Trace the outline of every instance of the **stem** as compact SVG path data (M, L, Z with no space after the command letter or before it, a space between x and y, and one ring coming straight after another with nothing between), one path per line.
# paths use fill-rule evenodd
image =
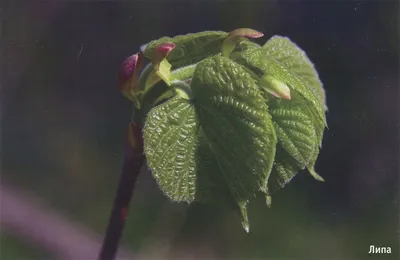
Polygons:
M175 90L177 94L178 95L183 98L188 100L192 99L192 93L190 85L190 83L188 84L187 82L183 81L173 81L172 80L171 85Z
M143 143L141 129L138 125L132 122L129 125L128 129L124 162L113 207L110 219L99 257L98 260L113 260L115 257L126 219L129 205L141 167L144 161L143 147Z

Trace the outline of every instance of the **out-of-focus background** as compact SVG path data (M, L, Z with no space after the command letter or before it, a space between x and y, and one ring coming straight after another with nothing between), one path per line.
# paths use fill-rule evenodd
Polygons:
M271 210L266 208L263 197L250 204L249 214L251 231L248 235L242 230L239 217L234 211L215 206L191 205L172 203L161 192L148 171L142 172L135 191L122 241L123 255L136 259L399 259L399 49L399 1L240 1L59 1L55 0L25 1L5 0L0 5L1 162L1 202L0 259L95 259L107 224L122 164L124 136L132 105L116 89L116 74L124 58L137 52L140 45L156 38L206 30L230 30L241 27L249 27L265 32L259 44L276 34L287 36L305 50L316 66L326 89L329 111L327 115L329 127L324 136L323 145L316 167L327 183L319 183L303 171L284 189L275 194ZM391 255L368 255L370 245L392 247Z

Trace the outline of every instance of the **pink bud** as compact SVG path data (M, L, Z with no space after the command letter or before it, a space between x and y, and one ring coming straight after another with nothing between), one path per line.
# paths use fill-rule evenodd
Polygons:
M229 33L228 38L235 36L245 37L252 38L259 38L264 36L265 35L261 32L248 28L240 28L234 30Z
M174 43L166 42L168 43L164 43L156 47L156 51L164 58L168 56L169 54L176 46Z
M260 86L262 87L268 92L274 96L278 98L286 99L287 100L291 100L291 95L290 88L283 82L269 75L264 75L259 82Z
M153 65L156 70L159 70L159 65L160 67L161 62L163 62L170 53L175 47L176 45L173 43L168 42L166 43L160 44L160 45L156 47L153 51L152 58L151 60Z
M171 65L166 58L170 53L176 46L174 43L168 42L167 43L163 43L157 46L153 51L151 61L156 72L156 75L162 79L167 85L170 85L170 75Z
M141 53L137 53L125 59L125 60L122 64L118 77L118 85L119 89L123 94L126 97L130 100L134 102L136 106L140 106L137 99L136 94L138 90L138 82L140 71L142 67L143 63L143 57Z
M228 57L230 54L234 49L236 45L241 39L241 37L255 38L259 38L265 35L261 32L248 28L240 28L234 30L229 33L227 37L224 41L222 45L222 55L226 57Z
M125 59L123 63L119 72L119 87L122 88L122 86L127 80L133 76L138 75L143 63L143 58L141 53L137 53Z

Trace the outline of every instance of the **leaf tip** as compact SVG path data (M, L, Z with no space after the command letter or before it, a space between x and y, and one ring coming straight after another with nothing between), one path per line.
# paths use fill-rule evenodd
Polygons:
M247 234L248 232L249 234L250 229L249 231L249 227L248 222L247 224L243 226L243 227Z
M325 180L315 171L313 167L308 167L308 170L311 176L313 176L316 180L321 182L325 182Z
M280 92L280 96L278 93L278 96L286 100L291 100L291 93L289 88L285 85L286 89L283 90L281 94Z
M238 202L238 204L241 214L242 226L246 233L249 233L250 229L250 227L247 214L247 202L241 201L243 202Z
M271 196L267 194L266 197L266 203L268 208L271 208L272 201L272 197Z

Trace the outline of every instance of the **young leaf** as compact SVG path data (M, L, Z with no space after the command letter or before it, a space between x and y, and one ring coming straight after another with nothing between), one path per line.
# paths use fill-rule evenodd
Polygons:
M144 149L148 163L153 175L162 189L172 200L179 201L193 201L195 194L195 183L196 177L194 152L196 148L195 138L198 125L194 110L184 99L174 98L151 110L148 114L144 128Z
M228 33L220 31L206 31L198 33L192 33L184 35L179 35L172 38L170 37L163 37L159 39L152 41L145 46L143 52L145 57L151 58L153 52L155 48L161 44L167 42L172 43L176 45L175 49L170 53L167 59L171 64L173 68L177 68L185 66L191 64L196 63L210 56L218 53L221 51L221 47L223 40L227 37Z
M276 99L270 100L270 111L278 140L277 150L274 164L269 183L269 186L273 188L284 186L296 175L298 171L303 169L310 164L311 160L317 157L318 153L318 144L317 136L313 122L313 117L306 105L307 100L295 91L292 91L292 100L288 100Z
M165 194L172 200L177 201L185 201L189 203L195 201L208 202L212 200L223 200L227 197L229 197L229 193L222 179L217 163L211 153L203 132L195 113L194 106L187 100L179 97L175 97L152 109L148 114L144 128L144 150L147 160L149 168L152 170L152 174Z
M271 101L270 106L270 111L278 140L278 143L289 155L295 159L299 168L304 169L314 154L314 150L316 141L316 135L314 127L312 115L307 111L306 102L297 92L293 91L292 100L289 101L278 99ZM276 158L278 161L280 158Z
M250 48L250 49L242 51L241 57L237 60L242 64L251 68L255 71L255 74L262 75L267 75L272 77L284 83L292 89L298 92L308 101L307 104L308 109L314 114L315 120L323 124L326 122L324 111L314 94L302 79L285 67L282 64L271 57L268 57L264 48Z
M265 49L246 44L241 44L242 49L236 56L236 60L240 63L250 68L253 72L253 76L259 79L259 87L263 89L265 85L262 80L266 77L273 78L285 83L291 88L293 93L298 93L297 102L301 102L300 106L295 110L307 115L309 120L308 122L310 130L312 127L315 134L313 138L314 142L311 151L313 151L307 162L307 167L312 176L319 180L323 179L314 172L314 165L318 155L320 145L322 138L326 120L325 118L324 109L317 97L306 84L306 77L314 77L315 71L311 76L307 74L295 74L296 70L292 71L283 66L283 61L286 64L297 63L292 59L296 59L296 56L292 57L287 57L278 61L273 57L267 57ZM275 166L273 172L281 172L285 176L280 183L284 184L288 182L300 169L304 169L304 160L302 165L295 166L300 157L295 158L295 163L279 163L280 158L277 154L276 161L281 170L277 171ZM279 107L281 103L275 103L275 105L271 104L271 114L274 116L273 108ZM286 129L286 127L277 129L278 139L282 137L282 132L279 134L280 129ZM267 104L277 99L265 97ZM286 151L283 156L292 156L294 154ZM275 50L271 42L268 47ZM284 104L290 104L290 102L280 101ZM282 141L277 145L282 147ZM281 57L276 52L275 56ZM265 89L268 93L272 91ZM273 117L274 124L276 124Z
M278 36L274 36L269 39L263 47L266 51L266 55L274 59L279 62L294 74L302 79L306 86L309 87L317 98L321 106L325 110L327 110L326 100L325 96L325 92L322 85L317 72L313 64L303 50L302 50L294 43L290 39L286 37Z
M247 204L257 191L265 192L268 207L271 203L271 189L283 187L301 170L307 168L312 176L319 180L323 180L314 170L326 123L325 112L327 108L325 100L325 93L314 66L302 50L287 38L275 36L262 47L243 37L249 34L249 29L240 29L230 33L209 31L172 37L165 37L151 42L142 48L142 53L149 58L161 46L175 46L168 49L168 54L161 57L153 56L153 65L156 72L146 69L139 79L145 96L162 77L169 86L158 99L154 99L151 105L170 97L175 92L174 97L154 108L148 113L144 128L144 151L150 168L161 189L174 201L199 202L222 201L235 204L242 215L242 225L248 232Z
M275 149L277 140L267 106L253 78L239 65L227 58L218 55L209 58L200 63L195 70L192 81L192 89L193 101L176 97L151 110L148 115L144 129L144 149L150 169L162 189L172 200L190 202L195 200L202 201L211 200L227 197L227 190L236 201L242 214L242 224L246 230L249 230L246 209L247 201L259 190L266 192L266 186L275 154Z
M270 173L275 153L276 137L267 106L253 78L238 64L227 58L218 55L209 58L200 63L197 67L192 80L192 90L195 108L213 154L217 160L224 177L233 196L238 202L247 201L256 191L261 190L265 191L266 183Z
M316 180L321 181L323 182L324 180L315 170L314 168L316 161L318 157L319 151L321 144L323 136L324 126L321 127L321 125L317 125L316 128L316 135L317 135L314 149L315 151L314 155L312 157L309 162L307 166L307 168L311 176L313 176Z
M275 36L270 39L267 42L263 47L267 51L267 55L279 62L285 67L302 80L305 84L313 93L319 102L321 107L325 112L327 109L325 91L321 82L318 74L313 64L303 50L302 50L287 37ZM307 167L311 175L318 180L323 181L322 177L317 174L314 169L314 165L318 156L319 149L322 140L325 124L318 123L318 120L314 120L314 125L317 135L316 152Z
M284 187L288 183L294 178L300 169L298 166L296 161L278 144L276 150L276 158L277 158L274 162L273 168L268 183L268 190L272 192L272 193L277 190Z

